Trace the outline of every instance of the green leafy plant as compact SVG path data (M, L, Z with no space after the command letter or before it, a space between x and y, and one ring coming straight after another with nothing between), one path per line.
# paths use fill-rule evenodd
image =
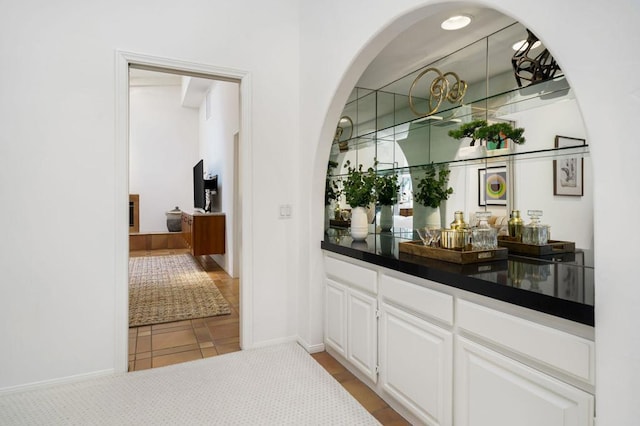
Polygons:
M375 190L378 204L383 205L393 205L397 200L398 192L400 187L397 174L392 171L388 173L377 176L375 182Z
M325 189L325 206L331 205L331 203L339 198L340 194L338 183L335 179L330 179L331 171L338 166L338 163L330 160L327 167L327 175Z
M359 207L366 207L370 204L375 201L376 197L375 191L376 175L374 170L371 166L364 172L362 163L356 168L351 166L350 161L347 160L344 167L348 169L348 175L343 181L343 187L342 192L345 196L346 201L352 208Z
M448 166L444 164L436 165L432 163L425 167L425 176L418 182L417 191L414 191L414 199L423 205L429 207L436 208L453 193L453 188L447 187L450 173Z
M475 133L479 128L487 126L487 120L475 120L470 122L469 122L462 125L457 129L449 131L448 134L451 137L458 140L465 138L471 138L472 140L469 146L474 146L477 138L475 135Z
M525 139L523 135L525 129L521 128L515 128L509 123L504 122L502 123L497 123L482 127L476 130L475 135L476 137L487 141L487 146L489 149L489 143L495 143L495 149L501 149L508 138L517 144L521 144L525 143Z
M474 146L477 140L483 140L487 142L487 147L493 149L501 149L508 138L517 144L521 144L525 143L524 132L524 128L515 128L509 123L504 122L500 123L496 123L489 125L486 120L474 120L461 126L457 129L448 132L449 136L458 140L465 138L472 138L470 146Z

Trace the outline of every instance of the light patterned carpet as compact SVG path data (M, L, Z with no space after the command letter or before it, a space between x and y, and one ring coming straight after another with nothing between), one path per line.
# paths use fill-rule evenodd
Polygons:
M119 376L93 379L39 389L0 395L0 424L20 426L27 425L354 425L380 425L372 416L296 342L253 350L248 350L181 364L124 374Z
M129 327L161 323L228 314L231 312L228 304L213 281L190 254L140 257L131 257L129 263Z

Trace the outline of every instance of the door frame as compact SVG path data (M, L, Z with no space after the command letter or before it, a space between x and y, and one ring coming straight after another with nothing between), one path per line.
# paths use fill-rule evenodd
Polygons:
M147 55L124 51L116 50L115 67L115 98L116 102L115 121L115 185L114 202L115 256L115 301L114 367L116 372L126 372L128 368L128 283L129 233L128 207L129 181L129 65L152 70L235 82L239 83L240 101L240 168L239 173L241 185L240 191L242 211L239 225L242 229L240 275L242 282L240 286L240 349L247 349L253 346L252 320L253 310L252 302L253 286L253 251L251 243L248 238L252 233L251 203L252 199L252 170L248 165L252 164L251 115L251 74L246 71Z

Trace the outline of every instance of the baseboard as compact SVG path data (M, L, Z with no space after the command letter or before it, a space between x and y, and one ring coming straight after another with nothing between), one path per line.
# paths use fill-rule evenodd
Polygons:
M252 344L250 347L246 348L243 347L242 349L255 349L267 347L286 343L297 342L296 335L287 337L259 342Z
M3 388L0 388L0 396L13 393L26 391L45 388L62 384L75 383L97 378L117 375L114 369L108 369L89 373L48 380Z
M297 340L298 344L299 344L309 353L316 353L325 351L325 347L324 343L318 344L310 344L302 338L298 337Z

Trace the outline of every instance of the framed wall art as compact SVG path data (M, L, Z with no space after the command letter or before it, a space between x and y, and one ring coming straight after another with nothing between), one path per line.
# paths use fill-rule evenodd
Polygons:
M507 166L498 166L478 169L478 202L479 206L496 205L507 206Z
M583 196L584 190L584 162L583 158L579 156L573 157L566 157L553 161L553 169L554 195L563 196ZM587 145L584 139L561 136L555 136L555 147L558 148Z

